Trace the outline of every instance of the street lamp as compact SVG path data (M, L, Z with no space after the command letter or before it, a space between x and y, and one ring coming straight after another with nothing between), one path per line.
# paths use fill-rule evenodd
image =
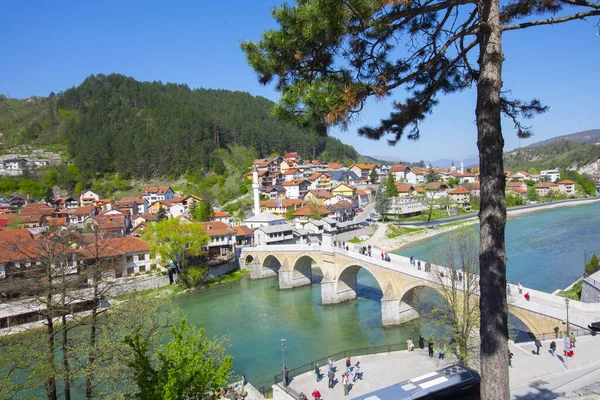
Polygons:
M286 339L284 338L281 339L282 357L282 370L283 384L285 388L287 386L287 382L285 374L285 347Z
M564 345L566 349L565 361L566 369L568 369L568 360L571 343L570 342L570 338L569 334L570 330L569 321L569 306L570 300L567 298L565 298L566 310L566 332L564 340Z

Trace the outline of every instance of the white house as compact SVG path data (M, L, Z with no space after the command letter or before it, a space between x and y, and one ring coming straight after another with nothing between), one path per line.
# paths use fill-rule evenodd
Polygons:
M418 169L408 169L405 173L405 179L407 183L413 184L417 184L424 183L426 180L425 174L422 170Z
M549 170L544 170L540 171L542 178L549 182L556 182L559 178L560 180L560 171L557 169L553 169Z
M172 203L169 209L170 218L176 218L184 216L186 216L186 211L184 205L180 203Z
M574 182L570 180L563 180L559 182L558 183L558 189L560 192L565 194L569 196L574 196L575 194L575 182Z
M266 226L271 226L285 224L286 222L284 218L267 212L263 212L251 217L244 220L244 225L248 226L248 228L252 229L261 227Z
M22 158L15 158L13 159L7 159L3 161L4 169L6 170L15 171L19 171L25 168L27 164L27 160Z
M142 198L148 201L149 205L155 203L156 201L165 200L172 202L174 195L173 190L169 187L146 187L142 195Z
M83 192L80 196L79 202L80 206L88 206L94 203L95 202L100 200L100 196L96 193L93 191L90 190Z
M393 198L386 214L406 217L419 215L426 207L418 200L413 197L396 197Z
M285 182L286 182L303 179L304 175L303 174L299 169L293 168L292 169L284 170L286 171L282 173L284 177Z
M308 191L310 186L309 182L305 180L294 180L288 181L282 184L286 191L286 197L290 199L296 199L303 198Z
M390 173L394 176L394 180L398 182L404 181L405 177L405 173L408 171L406 170L410 171L410 168L400 164L392 165L389 169L389 173Z
M283 224L262 226L258 228L254 231L254 241L256 245L261 245L280 244L291 243L293 240L293 226L284 222Z

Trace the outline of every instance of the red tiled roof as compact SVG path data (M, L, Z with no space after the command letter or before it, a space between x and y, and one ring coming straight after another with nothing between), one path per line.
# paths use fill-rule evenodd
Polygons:
M311 190L308 191L307 196L309 192L310 193L315 197L317 198L328 199L332 197L332 195L330 191L325 189L315 189Z
M289 169L282 173L285 175L292 175L300 171L297 170L299 169Z
M236 237L246 236L250 236L253 235L253 230L248 227L245 225L240 225L242 226L237 226L233 227Z
M231 217L231 214L227 213L228 212L218 211L214 211L210 216L210 218L216 218Z
M291 180L293 181L289 181L282 183L282 186L295 186L299 185L303 182L307 182L304 180Z
M461 187L458 187L448 192L448 194L452 195L453 194L467 194L471 193L467 190Z
M280 207L285 208L295 206L303 205L307 204L303 201L299 199L283 199L282 198ZM272 208L277 207L277 201L275 200L269 200L265 201L261 201L259 206L263 207Z
M396 182L395 183L396 188L399 194L400 193L409 193L410 191L411 190L415 190L413 186L409 185L403 185Z
M397 165L392 165L389 170L389 172L401 172L405 171L406 167L406 166L399 164L395 164Z
M550 182L538 182L535 187L538 188L549 188L556 187L557 185L557 184Z
M212 237L219 236L224 236L228 235L235 234L235 231L226 224L222 222L201 222L199 223L204 229L206 234Z
M294 211L293 216L307 216L313 214L313 211L311 207L312 206L306 206L299 209L295 212ZM322 216L325 216L329 215L334 214L334 211L330 210L324 206L320 205L318 205L318 207L314 210Z
M559 182L558 183L558 184L562 184L567 185L567 184L571 185L576 183L575 182L570 180L563 180Z
M170 188L168 187L146 187L144 191L145 195L146 193L150 194L155 193L159 193L163 194L167 192Z
M355 164L350 168L355 167L357 167L362 170L364 169L369 170L373 169L376 165L377 164L357 164L359 163Z

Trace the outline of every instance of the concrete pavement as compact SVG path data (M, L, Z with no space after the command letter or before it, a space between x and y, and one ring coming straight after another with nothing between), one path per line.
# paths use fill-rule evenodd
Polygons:
M550 340L543 341L540 355L534 354L535 347L532 342L509 345L514 355L509 372L512 398L520 400L566 398L577 397L580 393L598 398L594 391L600 392L600 386L594 386L600 379L600 337L583 336L577 339L574 357L566 358L562 356L562 340L556 340L557 348L557 356L552 356L549 351ZM456 361L451 354L446 354L446 360L437 360L437 352L434 358L428 358L427 349L421 350L417 349L411 353L403 351L366 356L352 357L352 365L360 360L363 379L352 384L348 398L353 398L432 371ZM314 372L309 372L294 378L290 383L291 388L298 392L304 392L310 400L313 389L317 389L321 392L323 400L344 399L341 374L345 369L344 360L338 360L334 363L337 368L336 376L337 382L333 389L328 389L327 366L321 366L322 380L317 383Z

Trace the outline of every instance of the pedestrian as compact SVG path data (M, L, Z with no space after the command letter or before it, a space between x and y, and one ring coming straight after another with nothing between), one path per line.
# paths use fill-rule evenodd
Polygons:
M242 375L242 387L244 388L247 384L248 382L245 375Z
M362 379L362 374L360 371L360 363L361 362L357 361L354 367L354 375L353 382L357 380L358 379Z
M537 338L536 337L534 344L535 342L536 350L537 348L536 354L539 355L540 353L539 354L540 349L542 346L541 341Z
M319 382L321 378L320 367L318 363L317 363L315 367L316 382Z
M461 271L459 271L458 276L459 282L462 282L463 278L463 275Z
M284 366L284 376L285 386L288 386L289 381L288 376L288 371L287 366Z
M524 296L524 298L528 301L530 301L530 296L528 291Z
M424 349L424 339L420 333L419 338L419 347L420 349Z
M328 371L328 380L329 378L328 386L329 388L333 388L334 386L335 373L334 372L332 368L331 367Z
M523 286L521 282L519 282L518 287L519 294L522 294L523 290Z
M301 392L299 396L299 400L308 400L306 394L303 392Z
M509 350L511 349L508 349L508 363L509 367L512 367L512 358L514 354Z
M576 338L573 331L571 331L569 337L572 344L572 347L575 348L576 346Z
M381 252L381 259L384 260L384 252Z
M430 272L431 268L431 265L429 261L427 259L425 266L425 272Z
M421 270L421 261L419 261L421 260L417 261L418 270Z
M509 283L507 283L506 287L506 291L507 295L509 295L510 297L511 293L511 288Z
M347 250L345 251L349 251L349 247L347 244L345 249Z
M344 396L346 396L348 395L349 381L348 373L344 373L342 378L342 382L344 389Z
M445 346L442 342L438 351L439 353L439 359L442 360L444 359L445 353Z
M320 400L321 398L321 393L316 389L312 392L312 396L314 400Z
M350 367L351 367L351 358L349 357L347 357L345 361L345 364L347 368Z
M328 361L328 368L329 370L333 370L334 368L333 361L331 356L329 356Z
M550 344L550 349L552 356L554 356L556 351L556 345L555 341L552 341Z
M428 342L428 353L430 358L433 358L434 354L433 343L432 339L430 338Z
M410 352L414 351L414 345L412 339L409 338L407 341L407 344L408 352Z

